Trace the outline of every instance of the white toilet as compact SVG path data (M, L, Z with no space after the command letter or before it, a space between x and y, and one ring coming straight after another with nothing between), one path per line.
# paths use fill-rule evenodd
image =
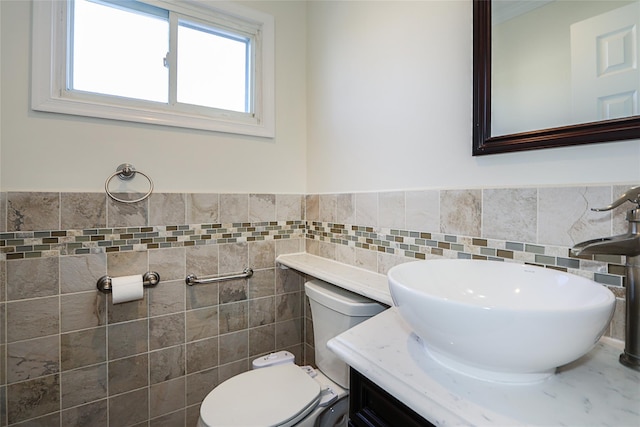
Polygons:
M198 427L265 427L278 426L323 427L346 426L348 415L348 366L330 351L326 346L328 340L367 319L384 310L384 306L366 298L318 280L305 283L305 290L310 302L313 320L316 368L295 366L292 354L284 351L253 360L253 370L240 374L225 381L211 391L202 402Z

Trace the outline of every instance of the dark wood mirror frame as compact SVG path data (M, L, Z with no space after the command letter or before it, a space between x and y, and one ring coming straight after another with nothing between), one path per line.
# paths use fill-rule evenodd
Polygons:
M528 150L586 144L609 142L632 139L640 139L640 116L537 130L513 134L491 137L491 0L473 0L473 156L482 155L513 152Z

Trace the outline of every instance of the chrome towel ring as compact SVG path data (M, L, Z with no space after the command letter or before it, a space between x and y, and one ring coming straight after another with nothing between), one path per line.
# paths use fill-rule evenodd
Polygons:
M115 201L129 204L142 201L149 197L153 191L154 185L150 177L144 173L135 169L133 165L126 163L119 165L115 172L106 179L105 184L105 190L108 196ZM130 200L121 199L112 194L109 188L109 184L113 178L117 176L120 180L131 180L137 173L145 177L149 182L149 191L141 197L136 199Z

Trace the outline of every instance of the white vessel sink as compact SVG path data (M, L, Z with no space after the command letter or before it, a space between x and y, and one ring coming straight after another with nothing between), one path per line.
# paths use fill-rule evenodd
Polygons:
M480 379L505 383L528 383L541 381L554 374L556 368L579 358L591 350L605 331L613 315L615 297L607 288L591 280L555 270L507 262L443 259L412 262L392 267L388 273L391 296L402 317L421 340L432 357L449 368Z

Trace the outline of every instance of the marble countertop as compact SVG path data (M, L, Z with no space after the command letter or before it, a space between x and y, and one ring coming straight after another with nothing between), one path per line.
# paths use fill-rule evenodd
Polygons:
M505 385L478 380L455 372L441 365L429 356L422 343L400 316L396 308L391 308L330 340L327 346L350 365L429 421L439 426L564 426L589 426L640 427L640 373L620 365L617 360L623 346L619 341L603 338L592 351L580 359L559 369L557 374L538 384L526 385ZM280 255L276 261L283 265L386 304L393 306L386 276L327 259L304 253Z
M603 339L584 357L559 369L557 374L540 383L527 385L505 385L478 380L455 372L441 365L429 356L420 340L402 319L396 308L391 308L351 329L329 341L327 346L350 365L425 418L438 426L460 425L469 426L591 426L640 427L640 373L618 364L619 347L614 340Z

